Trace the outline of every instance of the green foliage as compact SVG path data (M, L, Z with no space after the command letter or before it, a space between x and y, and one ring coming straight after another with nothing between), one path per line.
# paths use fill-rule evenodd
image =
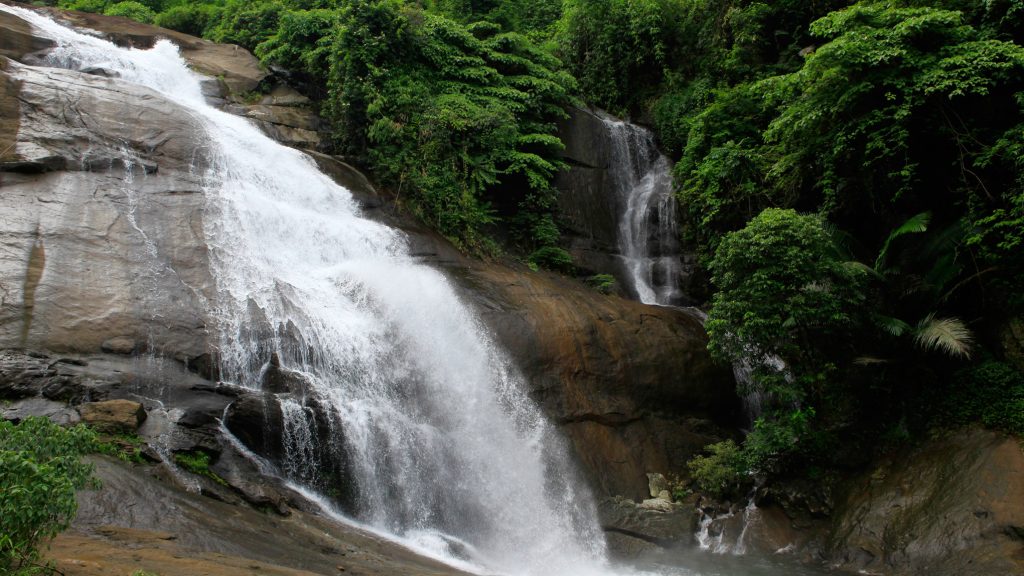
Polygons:
M256 47L255 54L265 62L280 63L298 71L304 72L312 78L314 85L325 87L331 64L330 59L334 31L339 19L336 11L323 9L314 10L288 11L281 15L275 32Z
M617 290L617 282L613 275L607 274L597 274L587 278L586 280L587 284L602 294L611 294Z
M207 28L216 16L216 11L214 7L201 4L184 4L171 7L167 10L156 15L154 23L158 26L197 36L203 36Z
M728 498L742 495L752 483L749 467L746 456L738 445L732 439L706 446L707 456L700 455L693 458L687 463L691 476L700 491L717 498Z
M97 451L99 446L94 432L81 425L66 430L43 418L29 417L17 425L6 421L0 422L0 572L28 574L40 571L38 546L69 526L77 510L75 490L87 486L93 467L80 461L82 455Z
M184 469L194 474L208 478L223 486L227 486L227 482L222 478L210 469L211 460L211 456L207 451L200 449L190 451L180 452L174 453L174 459L176 463Z
M237 44L254 52L257 46L276 32L279 20L286 7L281 3L269 0L253 3L242 0L228 0L217 12L216 17L205 31L206 36L217 42Z
M798 402L820 393L839 360L847 354L855 331L862 320L859 316L866 300L865 289L866 272L838 258L822 220L816 216L799 214L791 210L767 209L757 216L742 230L728 234L721 242L710 265L712 280L719 290L715 295L706 325L710 337L709 348L714 355L730 362L746 361L753 369L757 385L786 402Z
M342 24L334 46L330 101L327 110L343 146L351 153L363 157L379 177L399 190L422 219L464 248L487 253L490 245L484 230L498 219L492 204L515 205L522 222L532 223L549 218L554 202L553 178L561 164L557 155L563 145L554 135L555 121L563 116L572 79L556 70L559 62L517 33L499 33L492 25L467 25L390 0L356 0L342 12ZM528 249L536 250L531 260L543 265L564 266L563 257L549 241L535 238L536 224L527 224Z
M564 13L559 36L561 53L579 82L582 93L593 103L614 110L622 111L639 102L664 80L667 67L678 59L683 34L682 25L686 2L682 0L566 0L563 4Z
M108 0L60 0L57 5L61 8L80 11L98 13L102 13L109 4Z
M988 427L1018 435L1024 437L1024 374L1008 364L990 359L958 372L952 385L945 390L940 401L936 423L942 427L961 426L979 421Z
M108 5L103 12L105 15L126 17L144 23L153 23L156 15L152 9L134 0L130 0Z

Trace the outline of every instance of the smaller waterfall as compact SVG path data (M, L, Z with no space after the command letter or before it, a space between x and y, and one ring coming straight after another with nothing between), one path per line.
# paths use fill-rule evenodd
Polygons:
M609 133L611 147L609 170L621 209L619 228L619 246L626 274L637 299L644 303L666 305L679 304L684 298L680 285L681 263L681 249L678 237L677 206L672 190L671 162L656 147L651 131L627 122L603 117Z

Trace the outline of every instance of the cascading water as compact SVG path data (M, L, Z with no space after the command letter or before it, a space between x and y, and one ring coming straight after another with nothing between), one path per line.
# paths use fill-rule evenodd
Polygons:
M59 43L47 56L50 65L80 70L99 66L125 81L143 85L189 110L205 127L205 228L218 296L209 306L217 328L222 379L259 389L271 364L304 382L302 390L276 391L285 423L286 474L297 482L318 486L339 480L319 477L313 452L326 450L343 455L353 494L349 514L369 525L411 540L438 543L435 553L451 559L456 542L461 554L483 570L514 574L587 574L604 572L604 543L590 495L581 489L563 444L527 396L521 378L440 272L414 262L400 233L362 217L350 193L319 172L307 156L272 142L246 121L208 106L201 94L199 77L189 70L173 45L163 40L149 51L129 50L70 30L26 10L0 5L0 10L13 11ZM310 415L315 404L330 416L323 423Z
M676 201L672 192L671 162L657 150L652 132L628 122L602 117L609 133L611 148L609 169L622 211L619 226L619 247L626 271L637 299L644 303L665 305L678 304L683 298L679 280L681 269L681 248L679 244Z

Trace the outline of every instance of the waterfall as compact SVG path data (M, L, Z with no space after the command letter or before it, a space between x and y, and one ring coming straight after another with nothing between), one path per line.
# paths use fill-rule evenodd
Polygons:
M360 522L427 548L435 555L452 560L457 556L488 573L562 575L603 573L605 546L591 497L577 477L564 443L528 397L522 377L441 273L414 260L401 233L363 217L351 194L318 171L308 156L273 142L247 121L209 106L201 95L200 77L190 71L173 44L160 40L152 50L130 50L69 30L28 10L0 6L26 20L59 44L48 55L48 64L76 70L98 67L115 72L119 82L137 83L186 108L204 127L201 174L206 198L204 225L218 295L208 306L216 330L222 379L259 390L269 369L281 370L304 384L302 390L275 390L285 422L286 460L280 472L303 486L328 489L342 481L350 483L351 505L345 512ZM647 206L672 201L662 195L668 167L651 171L652 151L633 169L651 190L634 211L651 212ZM318 468L315 453L326 451L343 458L347 479L331 478ZM638 274L648 298L670 297L673 287L655 282L649 272ZM328 415L325 422L310 416L314 405Z
M653 135L650 131L630 123L603 116L611 144L609 170L621 210L619 226L619 247L625 270L635 296L643 303L666 305L677 304L684 298L679 282L681 270L681 249L678 237L677 207L672 188L671 162L656 148Z

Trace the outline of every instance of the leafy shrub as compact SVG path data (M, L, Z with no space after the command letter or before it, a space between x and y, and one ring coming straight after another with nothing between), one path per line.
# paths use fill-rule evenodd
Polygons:
M158 26L201 37L214 18L215 12L214 8L210 6L197 4L186 4L172 7L156 16L154 23Z
M545 246L531 253L528 258L528 262L536 266L567 273L571 272L574 268L571 256L567 251L559 247L551 246Z
M732 496L740 495L751 482L746 459L740 447L731 439L714 444L708 445L705 449L709 454L705 456L697 456L690 460L687 465L694 481L701 491L716 498L726 498Z
M75 490L87 486L93 467L80 461L81 456L100 449L94 432L81 425L66 430L44 418L30 417L16 425L7 421L0 422L0 572L7 574L38 568L39 544L68 527L77 510Z
M237 44L251 51L255 50L256 46L274 34L277 29L280 16L286 9L281 3L269 1L254 3L241 0L230 0L216 12L216 18L206 30L206 36L217 42Z
M109 0L62 0L57 4L61 8L72 10L77 10L85 12L102 13L109 4Z
M484 253L487 242L483 230L498 219L492 205L498 201L534 218L522 218L523 222L543 222L553 209L555 197L552 181L561 164L558 155L563 146L555 134L555 121L563 117L573 79L559 70L559 62L520 34L499 32L500 28L487 22L468 25L392 0L356 0L342 14L340 31L333 46L330 97L325 108L346 151L365 160L380 178L402 192L414 211L426 222L465 249ZM546 239L532 243L538 265L565 267L567 256ZM549 228L532 226L530 230L544 235Z
M109 16L119 16L129 18L136 21L144 23L153 23L156 15L152 9L139 2L132 0L109 5L102 13Z
M598 274L589 277L586 281L588 285L603 294L612 294L617 288L617 282L614 276L607 274Z

